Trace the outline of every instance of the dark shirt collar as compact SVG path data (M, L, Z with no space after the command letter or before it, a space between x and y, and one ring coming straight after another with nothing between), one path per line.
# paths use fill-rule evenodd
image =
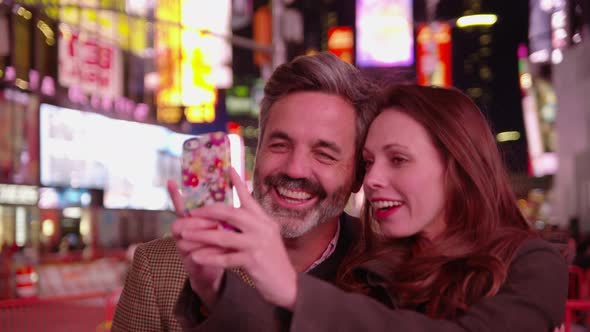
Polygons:
M307 273L313 276L328 281L330 281L334 279L339 266L350 248L354 237L360 228L360 222L358 219L344 213L339 217L340 228L340 232L335 250L329 257L320 264Z

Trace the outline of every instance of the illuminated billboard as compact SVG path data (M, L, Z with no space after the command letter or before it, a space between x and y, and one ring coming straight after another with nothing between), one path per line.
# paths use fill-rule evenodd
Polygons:
M554 87L549 77L545 77L532 70L527 56L528 52L526 45L520 45L518 49L520 85L522 95L523 117L526 133L528 150L528 154L531 166L531 176L535 176L539 177L554 174L556 173L558 166L558 159L556 153L557 138L556 133L557 97Z
M338 26L336 27L331 27L328 31L328 50L337 56L344 61L353 64L353 59L354 35L352 27L346 26Z
M46 186L60 186L82 188L104 189L104 206L108 208L131 208L157 210L167 209L169 204L166 189L166 179L180 179L180 154L183 140L191 136L174 132L160 126L122 120L113 119L99 114L62 108L42 103L40 110L40 127L41 183Z
M452 85L451 30L450 24L435 22L430 24L421 24L418 29L417 34L417 57L416 61L417 83L421 85L428 85L444 87L449 87Z
M78 86L87 94L94 94L105 97L114 98L123 95L123 76L122 57L120 51L115 45L104 42L92 35L86 36L64 24L60 25L60 32L58 41L59 53L58 69L60 85L65 87Z
M360 67L379 67L408 66L414 63L413 13L411 0L356 0L356 64Z
M168 122L177 122L180 118L180 107L185 107L185 116L190 123L212 123L215 119L215 106L217 102L217 88L231 88L233 76L231 66L232 49L226 38L231 36L231 2L227 0L213 2L201 0L168 0L158 2L156 9L157 28L155 37L156 57L156 64L159 75L159 86L156 98L158 106L158 120Z
M534 63L549 62L552 49L552 41L551 16L553 9L552 1L531 0L530 4L529 25L528 29L529 37L529 43L530 61Z

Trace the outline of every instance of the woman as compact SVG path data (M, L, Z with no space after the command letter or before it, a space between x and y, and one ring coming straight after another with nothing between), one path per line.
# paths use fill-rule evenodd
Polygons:
M371 124L362 154L366 168L364 187L366 198L363 220L373 221L365 223L366 241L357 246L356 253L342 269L340 284L346 289L369 293L374 290L367 286L362 271L369 275L378 275L380 282L394 298L393 306L420 311L433 318L455 319L462 317L469 308L484 299L503 295L502 291L508 288L506 281L521 282L515 272L527 273L510 264L531 264L531 271L548 267L545 257L554 262L554 281L550 283L539 279L533 294L545 287L555 287L555 303L531 303L528 309L555 314L554 321L535 331L546 330L560 322L565 300L566 268L560 257L543 242L537 239L521 214L509 185L495 141L481 112L469 98L456 90L411 85L394 87L385 93L380 105L380 112ZM543 319L515 309L520 323ZM370 228L374 226L383 239L373 236ZM366 251L373 252L372 258L367 258ZM532 330L524 324L520 330ZM505 303L504 308L510 308L510 303ZM530 294L522 293L524 299Z
M366 173L363 184L366 197L362 219L364 228L354 251L340 270L339 286L345 291L306 275L300 275L287 287L273 287L276 276L292 275L295 271L285 271L287 263L270 274L266 262L285 256L280 247L265 251L264 256L249 254L261 239L260 225L233 224L242 231L240 240L233 234L228 234L229 241L205 234L195 237L204 244L225 247L232 250L217 255L195 256L200 263L228 267L238 265L244 267L254 279L257 289L264 298L292 313L285 318L292 331L326 330L349 331L365 330L404 331L551 331L562 323L567 293L567 270L564 258L547 243L537 238L521 214L511 189L493 136L482 113L469 98L456 90L412 85L393 86L384 92L378 113L370 126L363 150ZM245 209L251 208L255 204L234 173L233 178ZM250 246L244 244L250 231L253 235Z

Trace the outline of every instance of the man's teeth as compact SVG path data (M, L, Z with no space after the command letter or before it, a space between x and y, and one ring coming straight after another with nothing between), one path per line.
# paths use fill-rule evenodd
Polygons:
M399 201L375 201L371 203L375 209L382 209L394 207L401 206L403 203Z
M293 191L288 189L277 187L277 190L279 194L285 198L296 200L307 200L311 198L313 196L309 193L300 191Z

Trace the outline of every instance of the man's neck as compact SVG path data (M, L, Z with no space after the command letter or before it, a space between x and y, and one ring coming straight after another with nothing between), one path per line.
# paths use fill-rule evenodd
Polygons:
M338 227L339 217L336 217L329 221L317 226L317 227L305 234L299 237L290 239L284 239L284 242L291 261L297 272L303 272L315 261L322 256L331 241L335 235Z

